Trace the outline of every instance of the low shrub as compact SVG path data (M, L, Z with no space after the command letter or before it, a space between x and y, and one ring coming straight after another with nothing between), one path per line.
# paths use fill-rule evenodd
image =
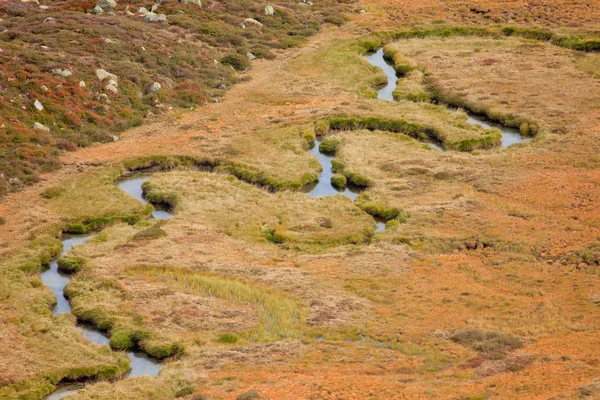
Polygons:
M483 332L475 330L465 330L457 333L450 337L452 341L472 349L481 353L488 359L500 359L504 357L506 353L510 352L516 349L522 348L524 344L523 340L515 336L493 332Z
M232 67L236 70L241 71L247 70L250 66L250 62L246 56L236 53L230 53L221 59L221 63Z
M239 338L235 334L231 333L223 333L217 337L216 341L222 343L234 344L234 343L238 342Z

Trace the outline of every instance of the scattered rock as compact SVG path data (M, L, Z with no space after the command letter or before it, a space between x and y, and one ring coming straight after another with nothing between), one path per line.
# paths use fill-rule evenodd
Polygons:
M114 9L117 5L116 1L114 0L98 0L96 4L96 7L100 7L103 11L110 11Z
M248 53L247 51L246 56L248 59L248 60L252 61L252 60L256 59L256 56L249 52Z
M33 126L33 129L40 130L48 132L50 131L50 128L40 123L36 122L35 122Z
M85 88L86 86L85 82L84 81L80 81L79 83L79 87L81 88Z
M252 18L246 18L240 25L243 29L247 29L245 28L252 26L256 28L257 29L262 29L263 25L263 24L256 20Z
M98 98L103 100L107 103L110 104L111 102L107 94L103 93L98 95Z
M36 109L41 112L42 110L43 112L44 108L40 101L36 99L33 104Z
M104 43L111 44L120 44L120 41L119 40L115 40L108 38L104 38L103 41Z
M110 11L111 12L107 12L106 15L111 16L116 16L116 14L114 12Z
M45 18L43 22L46 23L54 23L54 24L58 21L54 18L52 17L48 17L46 18Z
M272 6L268 5L267 5L264 10L265 11L265 15L269 16L274 14L274 8Z
M105 87L106 90L108 90L114 94L117 94L118 92L118 85L116 81L111 79L107 85Z
M96 5L92 11L94 14L98 15L104 13L104 11L100 6Z
M358 12L361 14L367 13L366 12L366 10L362 9Z
M118 78L116 75L110 73L103 69L96 69L95 72L96 75L99 80L102 81L108 78L117 82Z
M220 84L218 87L218 89L223 90L227 90L227 86L224 84Z
M112 135L113 141L117 141L121 138L120 137L116 135Z
M44 5L40 5L39 8L43 10L47 10L51 7Z
M63 77L67 77L71 76L73 72L71 68L57 68L55 69L50 69L52 70L50 72L54 75L62 76Z
M149 12L145 14L144 19L145 22L154 23L166 23L167 21L167 16L164 14L158 14L151 12Z
M202 6L201 0L180 0L180 3L183 4L194 4L200 7Z
M152 6L150 11L152 12L154 12L158 9L159 5L160 4L155 4L153 5Z
M147 90L147 92L151 94L155 94L159 92L161 90L161 86L160 83L156 82L152 82L148 85Z
M49 90L47 86L43 85L39 88L43 91L46 92Z

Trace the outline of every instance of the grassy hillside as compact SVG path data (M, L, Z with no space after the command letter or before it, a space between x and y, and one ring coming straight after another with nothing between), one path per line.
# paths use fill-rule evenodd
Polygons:
M278 50L300 45L308 36L316 33L322 23L341 24L344 20L340 13L345 7L336 0L326 0L310 5L290 0L266 2L229 0L219 1L204 1L201 7L195 4L182 4L176 0L163 1L154 12L166 16L166 22L147 22L143 12L137 11L143 6L150 8L148 3L135 0L119 1L116 8L96 15L93 11L96 2L75 0L55 1L41 0L39 4L32 2L10 1L0 3L0 127L0 195L16 190L39 179L37 174L59 168L59 154L98 142L116 141L120 131L143 123L154 116L172 108L191 108L219 98L230 86L240 79L239 72L251 67L251 58L275 58ZM274 8L272 16L265 10L268 5Z

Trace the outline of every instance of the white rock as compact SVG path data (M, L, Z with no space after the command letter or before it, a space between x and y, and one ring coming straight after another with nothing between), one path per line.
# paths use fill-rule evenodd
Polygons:
M111 102L107 94L103 93L98 95L98 98L104 100L105 102L110 104Z
M79 83L79 87L81 88L85 88L86 86L85 82L84 81L80 81Z
M256 27L254 28L261 29L263 25L263 24L256 20L252 18L247 18L240 24L243 29L246 29L246 27L251 26Z
M119 136L113 135L112 134L113 141L118 141L120 139Z
M73 71L72 70L71 68L58 68L54 69L50 69L52 70L50 72L54 75L65 77L71 76Z
M45 18L43 22L46 23L54 23L54 24L56 23L56 19L52 17L48 17L46 18Z
M115 0L98 0L96 4L96 6L102 8L104 12L105 11L109 11L113 9L117 6L117 4Z
M147 90L147 92L151 94L155 94L159 92L161 89L161 84L157 82L152 82L148 85Z
M265 15L269 16L274 14L274 8L272 6L268 5L264 7Z
M118 92L118 88L114 85L110 83L106 86L105 85L105 89L113 93L113 94L117 94ZM110 81L113 82L115 81Z
M151 8L151 12L155 12L158 9L159 5L160 4L154 4Z
M180 3L183 4L194 4L200 7L202 6L201 0L180 0Z
M44 5L40 5L39 8L43 10L47 10L51 7Z
M164 14L157 14L152 12L148 12L144 17L144 21L146 22L153 23L160 23L167 22L167 16Z
M41 112L42 110L43 112L44 108L40 101L36 99L33 104L36 109Z
M107 70L101 69L96 69L95 73L98 79L101 81L106 80L104 79L110 78L111 80L118 81L118 77L115 75L106 71Z
M247 59L251 61L257 58L253 54L249 52L247 53L246 54Z
M33 126L33 129L40 130L48 132L50 131L50 128L40 123L36 122L35 122Z
M118 87L118 83L115 79L111 79L108 81L108 85L109 85L113 86Z
M43 91L46 92L49 90L47 86L43 85L39 88Z
M103 41L104 43L111 44L119 44L120 42L119 40L115 40L108 38L104 38Z
M93 13L97 15L104 13L104 11L100 6L96 5L93 10Z
M145 15L149 13L150 13L150 11L144 7L140 7L138 10L138 13Z

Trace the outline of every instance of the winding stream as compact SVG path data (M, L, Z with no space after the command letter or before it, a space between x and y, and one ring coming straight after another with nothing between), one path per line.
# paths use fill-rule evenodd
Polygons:
M344 195L353 201L361 194L359 189L351 185L346 186L344 189L339 189L333 186L331 182L331 179L334 175L332 163L335 157L322 153L319 148L321 141L316 138L313 147L309 150L309 154L313 155L318 160L321 165L322 169L317 182L306 186L304 190L311 197L315 198L319 197L334 196L338 194ZM374 219L376 226L375 232L383 231L386 226L386 221L374 217Z
M96 235L90 234L84 235L66 235L62 236L63 249L60 256L51 261L49 269L41 273L41 281L56 295L57 303L53 311L54 316L67 312L71 312L71 307L64 295L64 289L71 279L70 275L59 271L57 262L59 258L67 255L73 247L84 243ZM157 360L139 351L129 351L127 354L130 360L130 370L125 378L141 376L157 376L162 367ZM148 203L143 197L142 184L150 178L151 174L139 174L118 181L118 187L144 204ZM86 339L99 345L109 345L109 338L106 333L89 324L78 324L77 327ZM82 383L60 385L57 390L44 399L48 400L57 400L76 392L84 386ZM164 210L156 209L151 215L156 219L166 219L172 217L172 214Z
M384 58L383 47L376 52L366 56L367 61L372 65L381 68L387 78L387 82L386 86L378 90L378 98L390 101L394 101L393 92L396 88L398 78L392 64ZM510 128L492 121L485 117L470 113L465 110L468 117L466 121L469 124L478 125L486 129L493 128L498 128L502 134L501 145L504 148L516 143L523 143L532 140L528 137L522 137L518 129ZM444 151L443 147L438 144L432 142L428 142L428 146L440 151ZM450 112L457 112L457 108L447 107Z

